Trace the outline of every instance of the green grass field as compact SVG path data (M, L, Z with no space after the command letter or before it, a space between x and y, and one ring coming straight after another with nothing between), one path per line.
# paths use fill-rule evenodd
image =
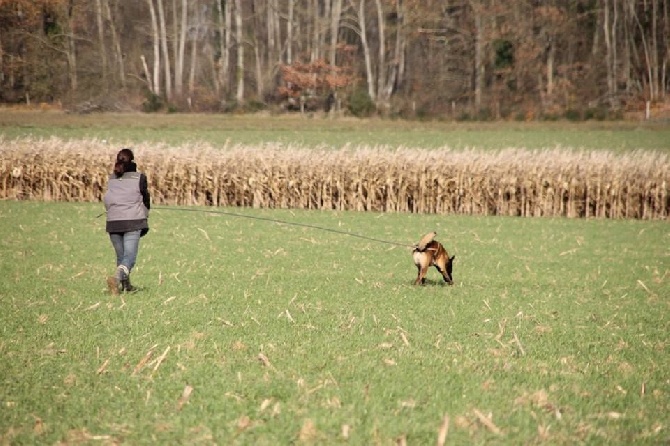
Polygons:
M342 119L329 119L322 116L304 117L299 115L267 116L196 114L101 114L79 115L48 111L20 111L0 108L0 134L6 138L47 138L54 136L65 139L98 139L119 146L140 142L162 142L175 146L202 141L219 147L228 142L246 145L255 145L266 142L305 146L323 146L337 148L350 145L439 148L447 146L455 149L472 148L490 149L517 148L537 149L561 147L568 149L627 151L637 149L670 151L670 124L659 122L605 122L593 121L580 123L560 122L511 122L469 123Z
M670 226L663 221L536 219L235 209L215 209L257 218L211 213L153 209L150 233L143 240L133 282L141 291L120 296L108 295L104 278L114 270L113 251L105 233L101 205L0 201L0 444L405 444L440 444L440 430L447 444L664 444L670 442L670 342ZM442 285L433 269L425 287L414 287L415 270L408 246L433 229L455 259L455 286ZM262 219L275 219L318 228L276 223ZM347 232L381 240L350 237Z

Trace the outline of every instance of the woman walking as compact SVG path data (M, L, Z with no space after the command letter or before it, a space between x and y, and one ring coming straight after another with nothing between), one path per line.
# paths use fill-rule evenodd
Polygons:
M111 293L116 294L122 291L130 292L135 290L130 281L130 275L136 261L138 253L140 238L149 231L148 220L150 205L150 194L148 190L148 182L145 174L137 172L137 168L132 150L125 148L118 152L113 174L109 176L107 192L104 197L104 201L107 217L106 228L115 251L117 268L115 275L107 280Z

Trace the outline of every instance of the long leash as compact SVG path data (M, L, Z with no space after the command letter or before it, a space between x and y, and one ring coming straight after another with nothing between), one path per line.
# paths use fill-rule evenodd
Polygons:
M173 211L196 212L225 215L229 216L270 222L284 225L301 227L319 230L348 236L390 245L408 247L413 247L413 245L394 242L358 234L320 226L302 223L288 221L265 217L254 216L219 210L190 209L186 208L165 207L161 206L159 207L151 207L155 209Z
M269 222L291 226L302 227L354 237L366 240L390 245L408 247L413 248L415 245L394 242L358 234L320 226L302 223L288 221L265 217L254 216L219 210L194 209L174 207L156 206L152 206L152 209L161 210L187 212L196 212L223 215ZM106 213L102 213L95 218L99 218Z

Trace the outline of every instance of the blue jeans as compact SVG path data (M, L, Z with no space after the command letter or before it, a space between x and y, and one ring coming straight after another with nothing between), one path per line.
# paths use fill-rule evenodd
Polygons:
M141 231L139 230L122 233L110 233L109 235L116 254L116 266L123 265L131 271L135 264L138 252Z

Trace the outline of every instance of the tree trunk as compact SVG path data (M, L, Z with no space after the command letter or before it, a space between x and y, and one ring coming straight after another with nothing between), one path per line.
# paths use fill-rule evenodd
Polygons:
M103 0L107 21L108 21L112 37L113 47L118 70L121 88L126 89L126 79L124 58L119 37L116 28L115 22L110 9L109 0Z
M367 37L367 31L365 11L365 0L358 0L358 4L356 5L353 0L349 2L356 12L356 18L358 29L353 30L358 34L361 41L361 45L363 52L367 89L368 95L373 102L376 103L377 96L375 87L376 85L374 73L372 67L372 62L371 49Z
M661 99L666 99L670 86L668 78L668 74L670 66L670 2L667 0L663 0L663 17L664 29L663 34L665 41L665 54L663 59L660 84L661 86Z
M245 69L244 58L244 49L242 21L242 11L241 0L235 0L235 14L236 36L237 58L236 80L237 86L236 99L239 105L244 102L244 74Z
M263 85L263 74L262 70L263 62L263 57L267 55L267 37L263 33L267 31L267 26L264 20L267 16L267 7L268 0L245 0L251 10L252 15L246 19L251 21L250 25L247 29L247 44L253 52L252 58L249 62L252 66L250 73L256 81L255 84L256 89L255 96L258 97ZM265 3L265 9L260 5Z
M405 75L405 70L407 47L407 36L405 30L405 11L402 4L402 0L398 0L398 11L399 15L398 22L398 27L396 41L396 67L397 75L396 84L400 85L404 83Z
M280 48L281 44L281 34L279 14L279 5L277 0L268 0L266 31L267 35L267 56L269 77L274 79L274 72L276 69L276 64L281 63L281 52Z
M662 87L659 83L661 67L659 65L658 30L658 7L659 1L652 1L651 6L652 14L651 19L650 42L650 63L652 67L650 83L651 97L651 101L657 101L660 96L660 91Z
M294 10L295 0L288 0L288 7L287 30L287 35L286 58L286 63L290 66L293 62L293 42L294 36L293 34L294 28L293 24L294 20Z
M102 0L95 0L95 9L96 21L98 30L99 50L101 64L102 78L102 90L106 92L109 88L108 77L108 63L107 52L104 35L103 7L101 1Z
M623 15L622 46L623 53L622 58L622 74L625 85L625 92L629 93L633 90L632 69L632 48L633 44L632 40L634 32L634 23L630 9L626 4L629 0L624 0L624 6L622 10Z
M275 61L278 43L276 39L275 27L276 25L275 17L276 9L276 0L267 0L266 17L266 38L267 52L266 50L268 65L269 65Z
M377 15L377 22L378 32L377 36L378 40L378 51L376 89L378 102L383 102L386 100L382 96L384 89L384 82L386 63L386 51L385 42L386 38L385 33L385 25L383 9L380 0L375 0L375 3ZM387 105L379 103L377 108L383 108Z
M187 0L182 0L181 5L181 13L179 33L177 35L177 29L175 29L175 36L179 36L175 45L177 48L175 55L175 91L177 96L181 97L183 90L183 79L185 55L185 46L187 29L188 25L187 21L188 13L188 5ZM176 17L178 11L174 10L174 16Z
M555 48L555 39L550 37L549 47L547 52L546 71L547 84L546 88L547 98L547 102L549 106L553 105L554 85L554 74Z
M176 65L178 57L178 47L179 43L178 40L179 32L179 28L178 9L177 0L171 0L172 14L172 34L173 38L171 44L172 42L172 58ZM176 67L175 68L175 78L176 76ZM175 83L175 92L176 90L176 81Z
M321 51L323 43L323 35L321 21L321 16L319 12L319 0L309 0L309 11L308 15L311 19L310 22L312 25L311 42L309 43L310 63L315 61L321 58ZM326 9L327 5L323 7ZM324 0L327 2L330 0Z
M151 77L146 60L145 56L144 55L140 55L140 57L146 79L147 84L149 91L150 91L155 94L155 89L152 83Z
M396 0L396 33L394 53L394 57L390 64L388 77L386 81L386 85L383 93L385 102L389 102L397 83L400 70L400 66L404 56L403 57L405 43L404 42L403 25L404 15L402 5L402 0Z
M256 84L256 95L259 101L263 96L263 80L262 61L261 50L258 43L254 47L255 68L256 78L257 79Z
M333 0L332 7L330 29L330 35L329 62L331 65L336 66L337 64L336 55L337 57L337 49L339 30L339 25L342 12L342 0Z
M168 100L172 99L171 67L169 55L169 50L167 36L165 16L163 4L163 0L157 0L159 18L160 34L160 39L164 62L163 64L165 73L166 96Z
M616 83L616 37L617 13L616 4L617 0L613 0L613 17L610 25L610 0L604 0L603 10L604 12L603 27L606 50L606 58L605 56L606 66L607 89L609 105L613 106L616 101L617 86Z
M69 78L71 91L74 92L78 90L77 58L76 38L74 32L75 27L73 25L75 20L74 13L74 0L69 0L68 4L66 42L67 40L67 54Z
M230 47L232 39L232 16L231 1L227 0L216 0L218 21L220 58L218 66L219 76L219 82L224 95L230 92L230 82L229 72L230 66Z
M650 45L648 41L645 29L641 23L636 10L633 10L634 17L639 29L641 44L644 54L644 59L648 88L647 100L652 101L656 100L654 81L655 77L653 73L654 69L653 62Z
M270 30L267 21L270 8L270 0L265 0L265 17L262 15L260 3L264 3L258 0L246 0L251 2L252 11L256 12L253 17L254 22L251 28L254 34L250 44L253 45L254 59L254 72L256 80L256 98L262 98L266 80L264 74L263 65L267 66L267 73L271 70L270 66L274 60L272 55L268 46L269 40L275 38L268 35L263 35L263 32L268 33ZM275 36L273 30L271 35Z
M472 2L475 25L474 72L474 105L475 111L479 112L481 110L485 75L484 54L483 45L484 47L484 27L481 9L480 5Z
M152 37L154 58L153 71L153 80L152 84L153 88L152 93L159 96L161 91L160 84L160 40L157 19L155 9L153 4L153 0L147 0L150 10L152 29Z
M191 62L189 78L189 102L190 104L194 96L195 88L195 79L197 64L197 46L199 31L199 26L197 23L194 30L192 34L191 45ZM194 13L194 18L196 18Z

